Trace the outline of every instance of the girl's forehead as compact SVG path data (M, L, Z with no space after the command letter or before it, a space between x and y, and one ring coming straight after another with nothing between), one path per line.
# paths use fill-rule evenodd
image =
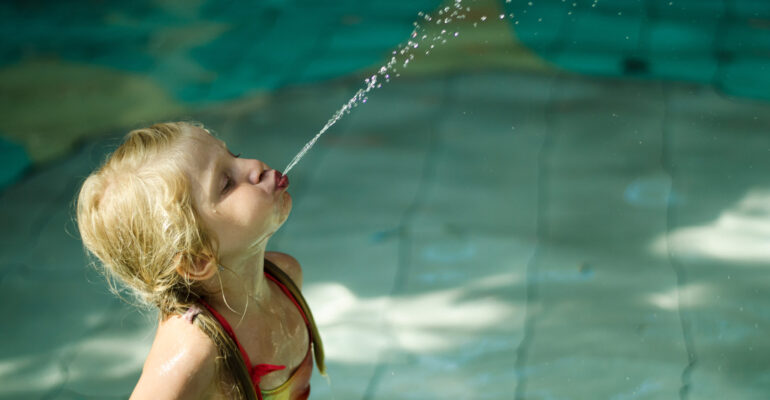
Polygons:
M206 136L198 135L191 135L184 139L176 148L171 150L170 157L178 159L183 170L194 179L198 177L207 170L214 168L223 150L224 142L206 134Z
M212 190L211 186L215 184L216 170L221 167L221 163L224 145L224 142L206 134L207 138L203 136L193 137L186 144L187 149L183 151L183 156L185 160L183 163L183 169L188 177L192 186L192 192L195 203L199 205L206 202Z
M194 128L198 130L196 133L189 136L189 144L197 149L205 151L217 151L221 149L227 149L226 143L207 132L199 128Z

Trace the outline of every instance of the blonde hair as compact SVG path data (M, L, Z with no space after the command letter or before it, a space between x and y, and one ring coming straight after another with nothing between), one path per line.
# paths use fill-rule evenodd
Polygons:
M188 268L203 256L216 263L217 247L216 239L203 225L193 205L189 182L183 168L189 160L182 145L209 133L199 124L180 122L154 124L150 127L129 132L122 144L84 181L77 200L77 223L84 245L89 253L98 259L113 291L120 296L121 289L116 280L126 287L140 303L157 307L162 318L183 313L206 295L199 282L188 279L177 271L177 267ZM220 354L216 364L223 382L232 378L241 383L225 390L238 392L237 397L247 396L250 390L244 387L243 372L248 376L236 345L209 313L205 311L194 322L215 342Z

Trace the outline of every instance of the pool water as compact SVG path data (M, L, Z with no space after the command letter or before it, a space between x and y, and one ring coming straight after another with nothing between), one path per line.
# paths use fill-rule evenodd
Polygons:
M770 394L768 274L770 263L770 137L770 109L765 72L769 8L749 1L598 2L480 1L464 1L471 9L456 38L420 58L331 128L291 172L292 216L270 242L270 249L290 253L303 264L306 295L325 341L330 380L313 376L313 399L766 399ZM0 350L0 399L126 399L136 382L154 334L155 314L136 310L110 293L99 273L88 267L73 219L72 202L82 180L131 128L159 120L194 119L209 126L235 150L282 168L408 36L419 11L434 12L445 4L437 1L320 3L275 0L248 7L234 3L139 2L126 5L11 3L0 6L7 34L0 65L0 159L5 171L0 194L0 311L4 317ZM515 16L472 23L504 12Z

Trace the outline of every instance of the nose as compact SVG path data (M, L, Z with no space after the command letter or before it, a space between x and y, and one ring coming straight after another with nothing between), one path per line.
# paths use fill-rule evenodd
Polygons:
M256 160L253 160L253 165L251 165L248 173L247 178L249 183L255 185L259 183L264 179L269 169L266 165Z
M255 185L259 182L261 173L262 172L256 169L252 169L249 173L248 178L248 182L253 185Z

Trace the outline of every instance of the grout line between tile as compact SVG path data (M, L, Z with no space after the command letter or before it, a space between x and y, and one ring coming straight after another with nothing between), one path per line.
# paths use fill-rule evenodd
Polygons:
M429 131L429 141L418 184L413 200L404 212L397 228L399 233L398 256L398 264L392 287L389 294L389 299L403 290L406 286L411 264L412 237L409 228L416 212L422 206L424 195L430 183L434 181L437 154L440 147L440 126L434 125ZM362 399L367 400L373 399L383 375L388 365L388 361L383 361L381 355L364 392ZM450 96L449 91L452 81L451 76L444 79L444 94L441 98L443 100L436 111L436 115L444 115L448 107ZM391 325L385 320L385 327L391 342L395 342L395 337ZM433 121L441 121L441 118L434 118Z
M517 379L514 395L514 400L522 400L526 398L527 376L524 372L527 367L528 356L535 338L535 330L537 322L537 305L540 301L539 292L538 263L542 247L541 242L547 229L546 213L549 201L547 193L547 186L549 179L547 160L556 135L554 131L554 125L551 119L558 115L554 112L555 102L554 94L563 75L559 74L552 78L549 90L548 102L544 105L543 116L545 125L543 141L538 152L537 159L536 221L535 248L526 266L526 293L524 325L524 335L516 351L516 358L514 366Z
M691 329L691 318L690 313L683 309L682 287L688 283L686 272L682 265L678 263L673 253L671 239L672 231L677 225L675 202L671 200L674 186L674 168L672 162L672 131L669 127L669 107L670 103L668 94L665 87L661 87L664 107L661 125L662 142L661 157L662 168L669 177L670 183L669 191L666 203L666 223L665 240L667 257L676 278L677 311L679 316L685 348L687 355L687 364L684 368L681 375L681 385L679 391L679 399L684 400L689 399L689 394L692 388L692 382L691 377L697 363L697 355Z

